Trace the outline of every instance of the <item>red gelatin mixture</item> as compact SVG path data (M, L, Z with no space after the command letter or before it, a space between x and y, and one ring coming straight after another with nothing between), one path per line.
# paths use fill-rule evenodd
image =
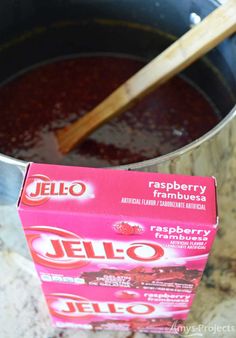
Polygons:
M88 139L66 156L62 156L58 151L54 133L56 129L64 126L80 117L93 108L128 78L144 66L144 62L127 57L105 56L88 56L75 59L59 61L39 67L27 72L0 88L0 109L1 113L0 136L0 152L29 161L100 167L105 166L126 164L153 158L173 151L191 142L211 129L219 120L210 101L194 86L186 80L177 76L156 90L120 116L113 119L91 135Z

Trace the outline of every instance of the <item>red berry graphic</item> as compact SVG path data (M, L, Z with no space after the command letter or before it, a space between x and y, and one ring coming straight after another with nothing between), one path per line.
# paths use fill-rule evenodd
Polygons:
M114 230L118 233L124 235L132 235L134 234L134 230L132 226L127 222L119 222L121 223L116 223L114 226Z
M137 225L136 225L134 227L133 225L133 230L134 234L141 234L145 231L144 230L141 226Z
M117 298L126 299L132 299L140 297L138 296L140 295L136 292L123 290L121 291L119 291L115 293L115 294Z

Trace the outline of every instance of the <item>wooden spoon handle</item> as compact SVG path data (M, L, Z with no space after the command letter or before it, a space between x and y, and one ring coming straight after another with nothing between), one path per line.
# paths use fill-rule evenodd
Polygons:
M128 80L91 111L75 122L57 132L59 148L62 153L67 153L77 144L83 140L102 124L123 111L136 100L142 97L184 69L192 63L217 45L226 38L236 31L236 0L228 0L226 3L215 10L200 23L190 30L158 56Z

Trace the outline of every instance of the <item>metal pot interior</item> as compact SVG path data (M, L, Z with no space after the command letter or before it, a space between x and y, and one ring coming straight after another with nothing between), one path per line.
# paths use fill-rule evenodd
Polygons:
M22 0L11 2L7 0L1 0L0 7L0 84L8 81L19 74L38 64L47 62L53 59L69 57L80 54L103 53L128 54L148 61L155 57L178 37L188 30L191 24L191 13L195 13L203 18L217 6L216 2L208 0L146 0L59 0ZM236 64L232 62L236 57L236 38L232 37L213 50L205 57L187 69L184 73L190 80L197 84L215 105L216 109L223 119L232 108L236 100L234 92L236 87Z
M156 0L142 1L138 0L120 1L81 0L45 1L24 0L15 2L1 1L0 6L0 83L3 83L20 72L24 71L37 64L56 58L67 57L78 54L97 53L111 53L132 55L146 60L150 60L163 50L175 39L189 29L191 22L190 15L195 12L202 18L215 8L215 4L211 1L200 0L194 1ZM222 117L229 112L235 101L233 90L236 84L236 72L232 57L236 55L235 37L224 42L216 49L211 52L202 60L190 67L184 73L203 90L214 103Z

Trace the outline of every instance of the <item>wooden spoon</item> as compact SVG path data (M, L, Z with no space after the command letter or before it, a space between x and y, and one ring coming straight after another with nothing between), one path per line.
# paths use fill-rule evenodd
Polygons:
M146 95L158 86L168 80L182 70L213 48L227 37L236 31L236 0L228 0L226 3L215 10L200 23L190 30L158 56L154 59L117 89L96 107L75 122L57 131L56 133L58 140L59 150L64 154L70 151L76 145L82 141L97 128L108 120L120 113L137 100Z

